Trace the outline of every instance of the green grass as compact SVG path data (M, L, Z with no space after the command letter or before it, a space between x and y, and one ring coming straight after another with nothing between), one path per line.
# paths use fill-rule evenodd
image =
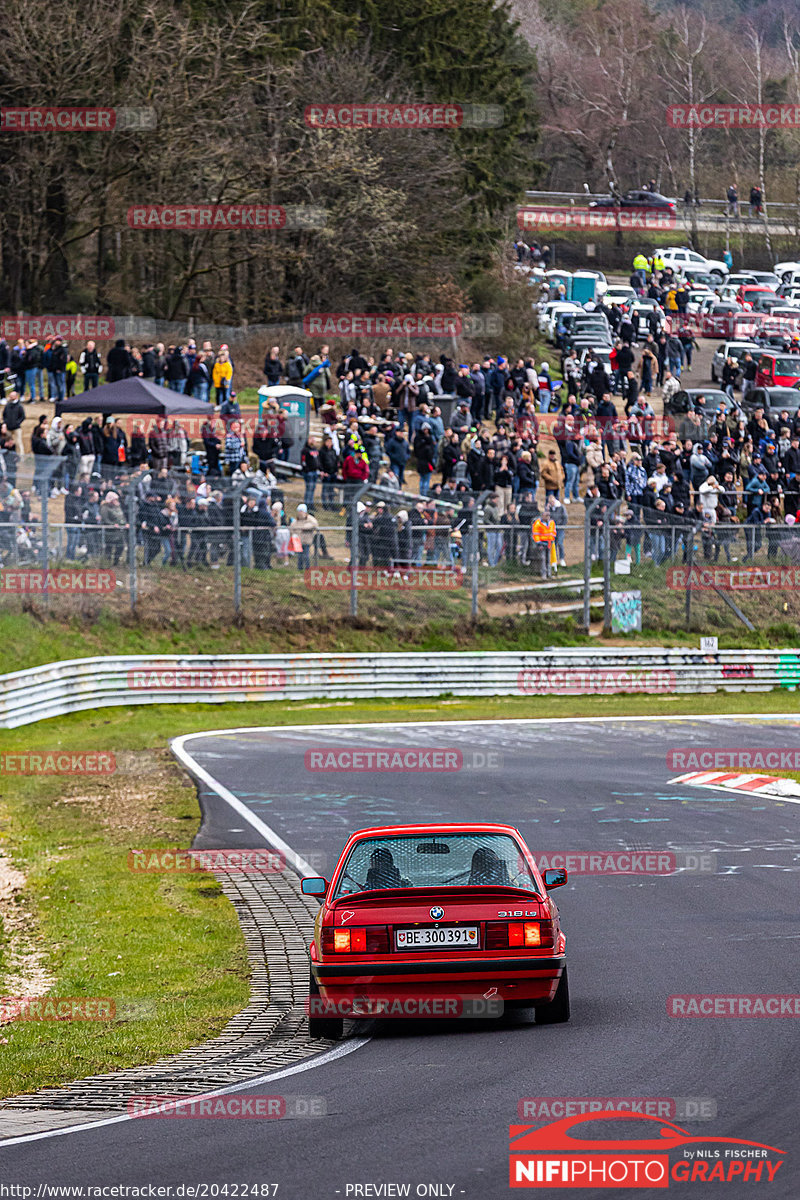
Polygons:
M188 846L198 827L199 809L195 791L163 749L123 757L125 768L105 780L5 776L0 801L4 830L3 849L27 875L27 884L13 903L28 919L23 949L38 950L54 982L48 994L64 997L106 997L114 1000L117 1015L110 1021L15 1022L1 1030L8 1041L0 1058L0 1096L15 1094L90 1074L150 1061L212 1037L248 1001L249 971L240 927L232 907L211 875L136 875L127 868L127 850L151 845ZM4 751L109 746L109 731L104 722L83 720L56 738L46 725L3 735ZM163 747L163 739L152 736L138 741ZM126 740L117 734L112 743L122 748Z
M230 614L210 611L200 620L196 614L204 601L187 586L184 595L175 597L168 608L173 615L165 618L146 611L139 618L109 613L60 619L37 612L0 612L0 638L15 649L9 668L19 670L59 660L105 655L172 654L342 653L357 652L498 650L532 652L552 647L585 646L629 646L699 647L699 633L667 628L648 629L638 636L586 637L574 618L502 616L481 619L472 626L466 605L444 594L437 598L438 611L426 616L424 605L415 611L410 597L375 595L354 623L347 613L347 594L341 593L330 608L317 610L310 620L286 623L280 610L271 605L269 595L245 597L246 619L231 624ZM713 627L721 649L765 649L797 646L797 626L789 622L771 625L750 634L737 621L733 627Z

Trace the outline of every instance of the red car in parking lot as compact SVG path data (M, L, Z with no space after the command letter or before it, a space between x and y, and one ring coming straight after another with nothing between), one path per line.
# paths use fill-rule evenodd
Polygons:
M340 1037L344 1018L381 1015L381 1005L400 1015L428 1015L417 1001L426 998L449 1002L438 1015L462 1015L457 1002L492 996L508 1007L534 1008L537 1023L555 1023L569 1020L569 997L564 938L557 908L548 891L567 883L567 871L551 869L540 874L532 853L516 829L502 824L471 823L463 825L412 825L364 829L350 836L329 882L321 878L304 878L301 891L319 897L321 904L310 949L309 1025L312 1036Z
M760 387L796 387L800 382L800 355L770 350L762 352L758 362L755 386Z

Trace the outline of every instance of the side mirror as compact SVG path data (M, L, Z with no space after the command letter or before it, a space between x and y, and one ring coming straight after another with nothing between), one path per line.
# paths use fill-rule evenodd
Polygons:
M546 889L549 891L565 885L568 879L567 871L564 869L554 869L546 869L543 874L543 878Z
M301 880L301 892L306 895L314 895L322 899L327 891L328 883L323 877L308 877Z

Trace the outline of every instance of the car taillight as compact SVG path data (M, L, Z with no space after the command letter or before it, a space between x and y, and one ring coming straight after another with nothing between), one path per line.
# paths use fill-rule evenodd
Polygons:
M554 948L554 929L553 922L549 920L541 921L511 922L486 922L486 949L502 949L508 947L539 948Z
M322 953L363 953L370 952L377 953L388 952L389 943L387 926L373 926L338 929L331 927L324 927L322 933Z

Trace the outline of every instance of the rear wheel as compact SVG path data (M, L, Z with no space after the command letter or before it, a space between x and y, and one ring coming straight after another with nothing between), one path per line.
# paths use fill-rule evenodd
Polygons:
M567 969L565 965L554 999L550 1003L536 1006L536 1024L550 1024L567 1022L570 1018L569 988L568 984Z
M331 1040L336 1040L342 1037L344 1022L342 1017L313 1016L309 1011L309 1035L313 1038L319 1038ZM319 987L312 972L310 972L309 981L309 991L310 1009L313 1008L313 1001L320 996Z

